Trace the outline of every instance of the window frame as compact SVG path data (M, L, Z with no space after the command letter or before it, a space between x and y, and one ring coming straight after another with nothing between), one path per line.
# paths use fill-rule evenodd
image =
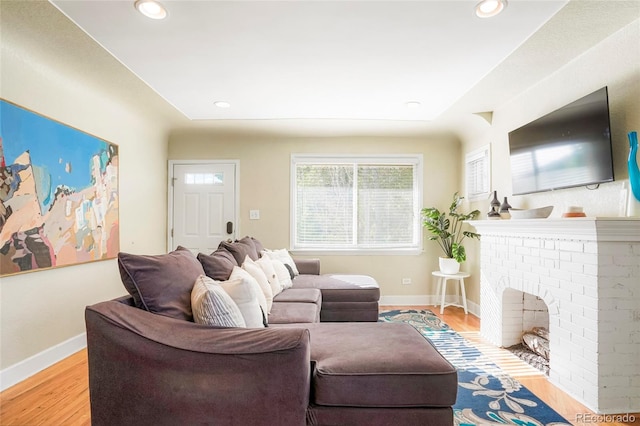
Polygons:
M291 154L290 171L290 249L294 254L309 255L418 255L423 252L423 238L420 212L422 208L423 192L423 154L395 154L387 155L365 154L361 155L351 154ZM415 243L404 247L393 248L333 247L302 247L296 244L297 220L296 214L297 198L296 166L300 164L345 164L349 164L412 165L414 169L413 187L414 207L414 235Z
M465 155L465 194L468 201L486 200L491 193L491 145L488 144L470 152ZM484 174L482 175L476 171L474 181L476 184L474 188L470 185L470 181L473 165L478 162L482 162ZM481 188L477 183L479 180L483 180L486 184L486 188Z

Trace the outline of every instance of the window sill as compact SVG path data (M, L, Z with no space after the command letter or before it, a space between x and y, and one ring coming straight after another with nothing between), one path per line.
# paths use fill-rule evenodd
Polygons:
M290 250L293 255L308 256L341 256L345 255L362 256L387 256L391 255L404 256L417 256L423 253L423 248L409 248L387 249L335 249L307 248L295 248Z

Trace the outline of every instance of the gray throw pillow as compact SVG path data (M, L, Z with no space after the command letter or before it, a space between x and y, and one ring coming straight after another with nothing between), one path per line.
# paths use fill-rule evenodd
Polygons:
M219 248L224 248L232 254L236 261L238 265L242 265L246 256L249 256L253 261L258 260L259 256L255 246L254 241L248 236L243 238L232 243L224 241L220 243Z
M239 266L232 254L223 248L219 248L214 252L209 255L201 253L198 254L197 258L201 263L205 273L209 277L217 281L224 281L228 280L233 270L234 266Z
M178 319L193 321L191 306L191 291L197 277L204 274L204 270L194 255L187 249L179 246L175 251L161 255L136 255L122 252L118 253L118 262L121 278L125 287L134 300L137 307L158 314Z

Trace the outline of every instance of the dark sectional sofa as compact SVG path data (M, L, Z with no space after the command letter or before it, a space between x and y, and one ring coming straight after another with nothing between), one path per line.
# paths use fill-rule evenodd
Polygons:
M200 255L198 259L185 249L158 256L118 255L123 283L132 295L87 307L85 314L87 334L92 425L154 424L269 425L448 425L453 423L452 405L456 402L457 372L410 324L377 323L379 288L362 276L320 276L318 260L296 261L300 274L293 281L293 286L275 297L267 328L229 328L205 326L193 322L187 295L198 274L204 273L222 281L221 256L232 262L234 251L243 251L246 238L237 242L221 244L216 255Z

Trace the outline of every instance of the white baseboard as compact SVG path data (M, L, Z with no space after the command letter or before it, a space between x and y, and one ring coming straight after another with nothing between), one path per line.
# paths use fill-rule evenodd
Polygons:
M434 304L435 296L427 295L396 295L384 296L384 295L380 297L379 306L401 306L430 305Z
M383 308L386 306L431 306L440 305L440 301L436 295L391 295L380 297L379 305ZM467 300L467 306L468 312L480 318L480 306L472 301ZM448 295L446 299L446 303L456 303L460 304L461 301L453 295Z
M86 347L86 333L82 333L63 342L47 349L41 352L0 371L0 391L3 391L71 355L81 350Z

